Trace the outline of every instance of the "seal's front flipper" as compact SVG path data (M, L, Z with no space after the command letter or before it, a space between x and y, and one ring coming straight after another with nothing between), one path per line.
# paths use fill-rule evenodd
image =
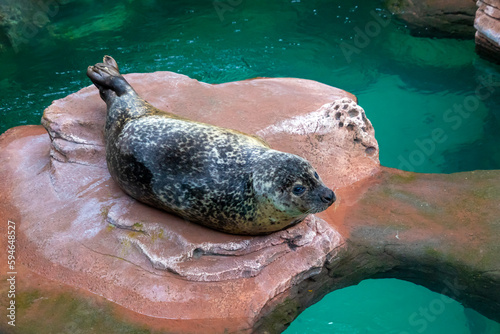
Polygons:
M87 70L87 75L99 90L102 98L105 100L109 97L110 92L114 92L118 96L131 92L134 92L130 85L123 77L120 73L116 62L111 56L104 56L103 62L93 66L89 66Z

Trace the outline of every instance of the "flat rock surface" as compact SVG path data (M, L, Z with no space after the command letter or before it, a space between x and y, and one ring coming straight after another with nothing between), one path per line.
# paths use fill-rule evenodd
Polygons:
M210 331L219 332L225 329L247 331L251 329L265 305L278 296L287 294L292 286L319 272L327 260L343 247L344 241L340 234L322 219L312 216L293 228L262 237L245 237L225 234L205 228L137 202L122 192L113 182L106 167L103 136L106 108L93 85L54 103L45 111L42 122L49 136L37 127L13 128L2 136L1 147L3 194L10 205L7 218L19 224L18 236L22 241L22 264L38 275L94 293L137 313L155 318L218 321L210 326ZM171 72L158 72L151 74L131 74L126 77L141 96L157 107L193 119L260 135L274 148L301 155L312 162L328 186L335 188L345 186L371 175L379 169L378 148L373 128L362 110L354 101L355 97L347 92L312 81L296 79L257 79L211 86Z

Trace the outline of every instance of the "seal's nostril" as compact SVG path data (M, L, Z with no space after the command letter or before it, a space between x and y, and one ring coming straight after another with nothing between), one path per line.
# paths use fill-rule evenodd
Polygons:
M326 203L331 203L335 202L336 198L334 193L332 190L328 189L326 191L325 190L321 196L320 196L322 201Z
M336 196L334 192L332 190L331 195L332 193L332 197L331 201L332 203L336 201Z

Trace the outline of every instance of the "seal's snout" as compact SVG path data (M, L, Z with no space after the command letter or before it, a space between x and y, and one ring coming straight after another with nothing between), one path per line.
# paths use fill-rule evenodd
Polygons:
M326 203L330 205L334 203L336 199L336 197L334 193L331 189L326 188L325 187L321 193L320 192L320 197L322 201L322 202Z

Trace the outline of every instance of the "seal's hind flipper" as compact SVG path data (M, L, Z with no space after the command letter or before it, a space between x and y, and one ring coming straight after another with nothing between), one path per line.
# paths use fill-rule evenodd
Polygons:
M133 92L133 90L129 84L120 73L116 61L112 57L105 55L102 63L98 63L93 66L89 66L87 70L87 75L99 90L104 100L107 97L110 91L114 92L118 97L128 92Z
M119 68L117 62L111 56L105 55L103 58L103 63L109 66L114 67L118 72L119 70Z

